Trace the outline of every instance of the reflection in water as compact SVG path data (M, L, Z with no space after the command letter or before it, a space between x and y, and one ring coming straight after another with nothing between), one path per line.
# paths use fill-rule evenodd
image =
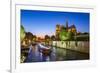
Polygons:
M28 54L28 56L27 56L25 61L23 62L39 62L52 61L61 61L74 60L84 60L89 59L89 54L85 53L81 53L76 51L66 49L54 47L51 48L51 53L47 56L43 55L42 53L38 51L39 48L36 49L36 51L32 52L32 49Z
M65 60L82 60L89 59L89 54L85 53L83 53L71 50L68 49L56 48L56 56L57 58L56 59L57 61L62 60L62 61Z

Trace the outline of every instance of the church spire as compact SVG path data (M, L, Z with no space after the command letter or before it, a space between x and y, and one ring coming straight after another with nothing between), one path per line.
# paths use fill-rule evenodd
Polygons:
M66 21L66 31L68 31L68 21Z

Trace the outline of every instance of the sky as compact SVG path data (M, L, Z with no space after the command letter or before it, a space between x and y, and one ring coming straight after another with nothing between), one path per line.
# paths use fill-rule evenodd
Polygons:
M50 35L54 35L55 33L56 24L59 24L67 26L66 25L66 21L68 21L68 26L71 26L73 24L76 26L77 30L77 31L84 32L89 32L89 25L90 19L90 15L89 13L71 12L64 12L48 11L44 11L28 10L21 10L21 16L20 14L21 18L21 25L23 25L23 28L24 26L26 32L31 32L34 34L32 35L42 36L47 35L45 34L52 36Z

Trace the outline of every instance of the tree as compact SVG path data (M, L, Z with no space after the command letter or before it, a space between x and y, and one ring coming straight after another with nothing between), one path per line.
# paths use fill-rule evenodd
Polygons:
M21 24L21 29L20 34L21 42L25 37L25 30L23 26Z
M67 49L68 43L69 41L69 44L72 39L73 41L74 35L72 32L67 32L64 28L60 33L60 35L59 36L61 41L65 41L66 43L66 47ZM62 43L63 45L63 42ZM66 51L67 51L68 50L66 50Z
M30 32L26 32L26 38L29 40L33 40L33 34Z
M67 40L68 40L70 41L74 39L74 34L71 32L67 32Z
M48 45L50 40L50 36L46 35L45 36L45 44L47 44Z
M53 41L57 38L53 35L51 37L52 42Z
M33 35L33 41L36 41L36 37L37 39L36 35Z
M30 32L26 32L25 41L27 45L27 46L31 44L33 40L33 34Z
M73 38L74 34L71 32L67 32L66 30L62 30L60 33L60 37L59 35L60 39L61 40L63 41L70 40L68 41L73 40L74 36Z
M50 36L46 35L45 36L45 40L51 39L50 38Z
M64 41L67 40L68 36L67 38L67 31L65 30L63 30L61 31L59 36L60 40Z
M53 34L51 37L51 44L53 47L53 41L57 40L56 39L56 38Z

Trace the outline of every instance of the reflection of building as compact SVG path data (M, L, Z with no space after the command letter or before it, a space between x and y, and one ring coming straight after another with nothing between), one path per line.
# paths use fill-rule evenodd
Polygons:
M56 26L56 39L59 39L59 35L62 29L65 29L67 33L68 32L71 32L75 34L77 33L77 30L74 24L70 26L68 26L68 22L66 22L66 26L58 24Z

